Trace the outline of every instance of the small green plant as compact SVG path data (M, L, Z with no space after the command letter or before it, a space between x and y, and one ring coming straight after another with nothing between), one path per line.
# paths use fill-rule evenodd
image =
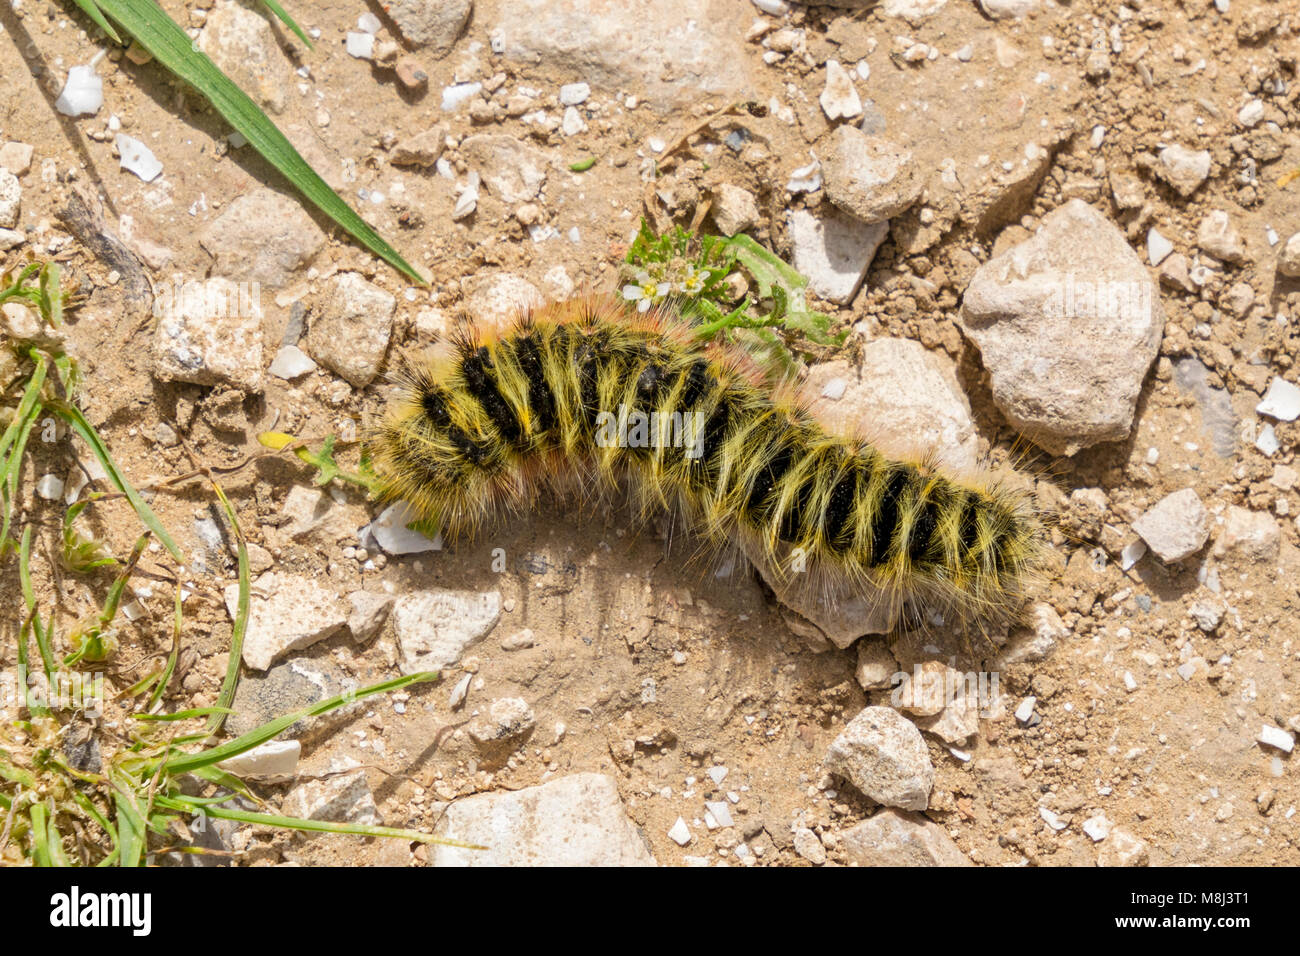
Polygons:
M809 309L806 300L807 280L779 257L744 234L729 238L695 234L677 225L660 236L644 220L625 257L623 298L641 311L671 298L686 319L695 325L698 338L736 342L744 346L769 373L778 378L792 373L797 367L796 353L808 351L808 344L831 346L841 344L846 333L830 334L832 317ZM739 304L729 309L731 294L727 278L738 271L753 285L755 296L745 295Z
M128 715L128 729L112 734L101 724L101 769L92 772L72 766L65 754L65 739L74 717L104 703L101 682L89 701L81 694L63 695L61 688L84 686L78 666L95 662L111 672L122 636L114 625L136 565L151 539L158 538L180 562L180 553L155 514L126 479L100 436L76 405L77 364L63 350L56 335L65 309L77 303L61 291L58 266L36 263L0 281L0 300L28 304L41 319L32 340L0 343L14 359L12 381L0 381L0 409L8 409L8 424L0 440L0 494L4 510L0 557L16 551L23 615L16 637L20 720L0 723L0 862L42 865L141 866L153 852L206 852L188 845L188 824L213 818L271 827L394 838L423 843L451 843L419 831L301 819L269 812L244 781L218 765L273 739L299 720L329 712L363 698L439 679L434 671L410 675L340 695L282 716L225 743L214 740L234 701L251 602L248 549L234 509L220 485L208 476L234 533L238 560L238 590L226 675L214 705L161 714L157 711L176 668L184 629L180 580L176 584L171 648L162 664L119 694L120 701L143 698L141 710ZM79 621L60 637L53 612L43 617L32 575L34 524L26 522L16 542L10 537L27 439L45 410L59 417L92 450L111 482L146 527L125 560L117 560L102 543L84 537L74 525L86 509L110 496L96 493L69 506L61 526L58 559L67 570L86 575L111 567L118 569L100 610ZM303 451L325 480L351 478L334 464L331 441L318 454ZM205 721L191 733L176 732L184 721ZM255 811L231 805L233 797L252 802Z

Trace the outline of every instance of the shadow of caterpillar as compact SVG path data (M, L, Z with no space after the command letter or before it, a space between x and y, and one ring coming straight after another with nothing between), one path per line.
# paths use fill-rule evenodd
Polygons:
M989 479L948 476L925 461L890 458L863 438L831 434L806 412L789 388L771 389L745 358L732 350L693 342L690 329L667 309L632 316L617 301L587 298L546 306L492 337L467 329L453 336L446 358L409 361L399 377L405 392L370 442L386 497L403 499L452 537L472 530L501 510L525 507L537 489L561 475L576 476L587 489L608 488L627 478L643 507L679 507L706 541L740 543L781 579L805 573L815 587L869 590L892 608L918 607L982 627L1013 613L1036 566L1041 533L1024 498Z

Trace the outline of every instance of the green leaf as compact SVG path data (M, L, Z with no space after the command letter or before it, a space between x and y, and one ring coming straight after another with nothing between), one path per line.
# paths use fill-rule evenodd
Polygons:
M107 36L117 43L122 44L122 39L108 22L95 0L75 0L77 6L83 10L90 19L104 31Z
M300 38L309 49L314 49L312 42L308 36L298 24L287 13L276 0L264 0L267 7Z
M198 49L188 35L152 0L97 0L99 6L161 64L202 93L231 125L246 138L253 148L278 170L310 201L368 249L418 284L427 284L420 274L341 198L312 168L255 102L221 71L208 56Z
M243 644L250 616L250 568L247 547L236 513L220 485L213 480L213 486L232 526L237 546L238 574L238 598L233 623L227 670L217 702L217 707L221 712L215 713L208 725L208 732L214 734L219 731L234 700L240 672ZM179 615L179 602L176 610Z
M91 449L104 468L114 486L125 495L143 524L156 535L174 558L179 562L184 563L183 555L154 512L122 474L105 445L79 408L67 402L55 401L49 404L50 409L64 419Z
M356 700L402 688L413 684L431 681L439 677L438 672L419 672L332 697L275 719L221 745L192 754L178 754L163 759L164 772L174 775L190 772L202 767L210 766L243 753L270 740L299 720L328 712Z

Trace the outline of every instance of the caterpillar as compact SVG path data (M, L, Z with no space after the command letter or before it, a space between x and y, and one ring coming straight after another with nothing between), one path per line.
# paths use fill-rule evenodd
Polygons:
M814 419L790 386L771 388L748 359L732 347L701 344L670 307L633 315L615 300L587 296L525 313L499 332L459 327L439 358L407 359L395 376L402 393L370 439L383 498L406 500L417 514L452 537L472 531L500 510L524 507L539 484L566 473L602 489L626 483L645 507L679 507L707 543L745 543L782 576L801 573L874 593L895 608L919 606L984 626L1013 612L1036 565L1040 530L1023 498L990 479L947 476L925 459L907 460L887 456L864 437L832 434Z

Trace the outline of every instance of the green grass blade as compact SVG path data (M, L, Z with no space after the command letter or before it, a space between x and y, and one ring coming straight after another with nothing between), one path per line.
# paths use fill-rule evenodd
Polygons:
M43 626L37 605L30 572L30 565L32 526L28 525L24 530L20 546L19 564L20 586L28 612L33 622L33 629L40 652L47 681L52 682L57 667L47 631Z
M238 594L228 658L228 667L217 702L222 712L215 715L209 723L209 733L217 733L223 725L233 703L240 673L242 649L250 614L250 592L251 588L249 558L245 540L235 511L219 484L213 480L213 486L224 508L235 535L238 557Z
M78 7L115 42L119 44L123 42L115 30L108 22L95 0L75 0Z
M143 524L154 533L178 562L184 563L183 555L154 512L122 474L104 443L79 408L69 403L59 401L50 403L49 408L66 421L73 430L90 447L105 470L114 486L125 495Z
M29 817L31 825L32 845L34 864L39 867L49 867L53 865L49 852L46 825L46 808L43 803L35 802L29 808Z
M215 764L248 751L271 739L301 719L326 713L353 701L399 689L415 684L436 680L439 676L438 672L421 672L366 687L356 691L338 695L275 719L221 745L192 754L184 754L165 758L165 773L176 775Z
M428 844L439 844L477 850L486 850L484 846L440 839L419 831L367 825L330 822L240 810L205 803L200 811L207 816L254 824L308 831L346 834L371 837L387 837ZM189 809L187 801L160 797L156 801L159 806L182 811Z
M266 6L287 26L296 34L309 49L314 49L312 41L299 25L289 15L276 0L264 0Z
M131 719L149 722L165 722L178 721L216 714L228 715L236 712L228 707L210 706L208 707L195 708L166 714L150 714L144 713L131 715Z
M207 55L198 50L189 36L151 0L99 0L100 6L161 64L202 93L234 128L239 131L260 154L277 169L310 201L368 249L418 284L425 285L425 280L317 174L252 99L222 72Z

